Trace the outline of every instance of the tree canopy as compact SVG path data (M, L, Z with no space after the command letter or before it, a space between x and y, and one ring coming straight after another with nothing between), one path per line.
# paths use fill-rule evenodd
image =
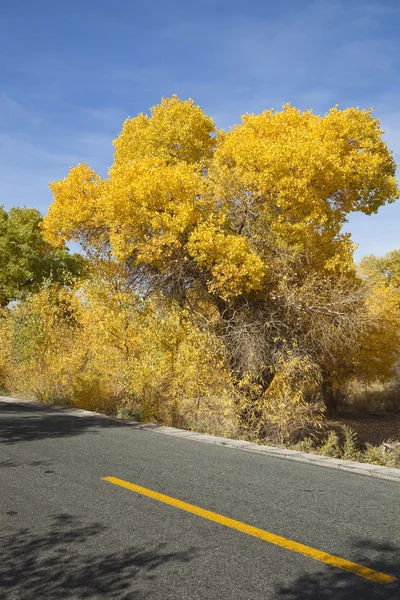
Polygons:
M115 143L115 158L107 179L102 179L87 165L81 164L71 170L66 178L51 185L54 201L44 221L46 241L63 244L65 240L76 240L91 248L110 248L116 260L129 260L132 266L181 282L182 293L201 284L212 294L226 301L245 295L264 294L271 282L271 264L278 249L294 259L307 256L308 270L329 273L353 269L352 244L348 235L340 231L350 212L359 211L369 214L398 197L393 156L381 138L382 131L369 110L334 108L322 117L286 105L281 112L265 111L259 115L245 115L241 123L228 132L216 131L214 123L192 100L182 101L174 96L152 109L150 117L142 114L125 122Z
M143 295L159 292L211 323L225 343L233 378L246 382L250 372L264 395L273 382L273 389L283 389L279 382L292 380L301 363L309 374L311 363L320 369L328 396L343 377L358 370L377 374L380 364L389 370L398 349L397 320L392 298L382 287L366 288L357 273L353 258L354 243L341 229L352 212L370 214L399 197L393 156L382 139L381 127L370 110L332 108L324 117L286 105L282 110L243 115L242 122L227 131L217 130L212 120L191 100L182 101L175 95L152 109L150 116L142 114L126 121L116 141L114 161L106 178L101 178L87 164L79 164L63 179L52 184L53 202L43 223L45 241L59 247L69 240L79 241L93 257L115 261L123 265L132 289ZM360 352L370 336L377 351L367 369L361 367ZM390 319L386 319L381 308L386 305Z

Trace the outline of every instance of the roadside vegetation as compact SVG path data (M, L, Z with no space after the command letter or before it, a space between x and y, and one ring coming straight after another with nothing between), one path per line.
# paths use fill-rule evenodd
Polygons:
M345 421L368 415L400 424L399 365L400 355L400 249L382 257L368 256L357 267L353 258L354 244L342 228L351 212L371 214L398 197L393 156L382 140L382 131L369 110L335 108L322 117L286 105L282 111L248 115L228 132L216 130L213 121L192 100L182 101L175 97L161 101L149 114L126 120L115 144L115 160L104 180L84 163L70 170L65 178L52 184L53 202L44 219L33 209L0 210L0 384L3 391L48 402L80 407L144 421L151 421L222 435L284 445L341 458L400 466L399 432L370 442ZM80 243L83 255L70 255L65 244L71 241Z

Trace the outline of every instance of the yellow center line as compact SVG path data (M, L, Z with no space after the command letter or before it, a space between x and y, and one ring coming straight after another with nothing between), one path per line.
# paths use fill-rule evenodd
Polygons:
M122 487L161 502L225 526L239 531L294 552L307 556L324 563L352 573L358 576L383 584L391 583L398 580L396 578L319 550L272 533L213 512L157 492L120 479L115 477L104 477L103 480Z

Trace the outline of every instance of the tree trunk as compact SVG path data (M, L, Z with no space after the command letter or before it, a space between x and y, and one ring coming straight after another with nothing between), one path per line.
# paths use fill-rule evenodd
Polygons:
M334 392L331 379L330 379L328 373L323 373L323 379L321 388L323 400L326 407L326 411L328 416L335 416L337 413L337 399Z

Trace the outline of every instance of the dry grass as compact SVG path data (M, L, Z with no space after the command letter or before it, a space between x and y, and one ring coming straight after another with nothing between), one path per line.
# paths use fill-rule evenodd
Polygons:
M375 419L358 418L354 416L350 419L345 417L325 422L323 432L317 432L306 437L291 448L304 452L308 452L330 457L369 463L390 467L400 468L400 415L394 422L392 417L380 415L379 421ZM382 426L383 422L388 426L386 430ZM358 429L353 428L354 424ZM394 432L393 436L389 435Z
M354 381L349 383L345 391L345 399L343 408L351 409L357 412L377 412L381 411L388 412L392 412L400 414L400 371L393 379L385 383L377 382L366 385L358 381Z
M400 414L394 413L383 413L343 412L340 416L325 421L325 425L329 428L339 430L345 425L349 426L356 431L361 446L364 447L368 444L377 446L391 439L400 437Z

